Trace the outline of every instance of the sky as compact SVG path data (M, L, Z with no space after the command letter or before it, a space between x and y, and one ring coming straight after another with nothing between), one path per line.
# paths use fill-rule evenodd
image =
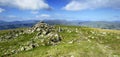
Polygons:
M57 19L62 20L76 20L93 21L120 21L120 0L0 0L0 20L9 21L15 21L32 20L42 20L47 19L54 20L52 19L59 20Z

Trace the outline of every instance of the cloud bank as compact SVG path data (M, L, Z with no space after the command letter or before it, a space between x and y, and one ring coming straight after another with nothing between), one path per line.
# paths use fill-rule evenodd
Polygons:
M0 0L0 6L8 6L18 8L24 10L36 10L45 9L49 9L50 7L47 3L46 4L44 0Z
M104 8L109 8L116 9L120 9L120 0L73 0L64 7L62 8L65 10L75 11L82 10L91 9Z
M40 14L42 15L37 15L36 18L48 18L52 17L48 14Z

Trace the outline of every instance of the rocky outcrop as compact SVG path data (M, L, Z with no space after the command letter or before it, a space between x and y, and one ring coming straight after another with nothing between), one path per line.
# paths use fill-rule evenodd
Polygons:
M24 34L24 30L11 30L11 31L1 36L0 37L0 41L8 41L12 39L16 38L22 34Z

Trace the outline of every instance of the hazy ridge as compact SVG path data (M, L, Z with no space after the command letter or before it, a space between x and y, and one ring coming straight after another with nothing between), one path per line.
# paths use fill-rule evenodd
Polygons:
M76 20L72 21L62 20L43 20L44 22L49 24L52 25L70 25L81 26L85 26L95 28L109 29L113 29L118 30L120 29L120 21L84 21ZM40 21L38 20L28 20L26 21L14 21L12 22L0 21L0 30L11 29L18 28L27 27L31 27L37 23L38 22Z

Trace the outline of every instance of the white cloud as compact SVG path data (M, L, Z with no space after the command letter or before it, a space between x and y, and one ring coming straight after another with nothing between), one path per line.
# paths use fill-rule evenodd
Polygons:
M6 10L1 8L0 9L0 13L1 13Z
M64 7L62 8L66 10L76 11L81 10L92 9L103 8L107 8L120 9L120 0L83 0L85 1L81 0L73 0Z
M30 13L34 14L38 14L40 12L38 11L33 11Z
M46 1L43 0L0 0L0 6L10 6L18 8L24 10L34 10L45 9L49 9L50 8L48 4L44 2Z
M37 15L36 18L50 18L51 16L47 14L40 14L42 15Z

